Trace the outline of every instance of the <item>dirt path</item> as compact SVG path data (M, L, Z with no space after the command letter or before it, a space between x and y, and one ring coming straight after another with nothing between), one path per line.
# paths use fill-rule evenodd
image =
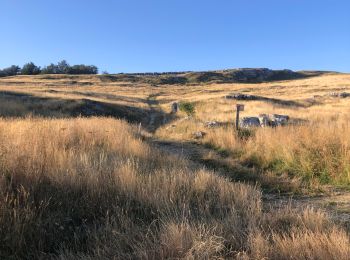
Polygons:
M163 151L170 154L180 156L185 158L191 163L191 167L198 168L207 168L213 170L219 174L229 178L233 181L249 182L254 183L257 179L253 170L242 166L238 162L234 163L232 158L224 158L216 151L199 144L188 142L183 142L167 140L161 140L153 138L150 141L154 146ZM318 197L289 195L267 192L263 192L264 209L277 209L288 205L296 209L302 209L309 207L325 210L333 220L345 226L350 230L350 192L335 192L329 195L317 196ZM148 127L149 131L154 132L158 127L166 122L166 114L162 112L156 99L156 95L153 95L148 98L151 112Z
M156 99L156 97L160 94L152 94L148 96L147 101L148 106L150 111L148 124L146 128L149 131L153 133L159 126L163 125L166 121L166 115L162 110L159 105L159 103Z
M275 193L263 192L264 209L278 209L288 205L293 208L301 210L308 207L312 207L318 209L325 210L333 220L348 228L350 231L350 192L334 192L333 194L313 197L311 196L305 196L287 195ZM249 178L240 178L240 174L249 174L249 169L238 165L237 168L230 167L226 167L225 162L219 154L211 149L192 143L183 143L170 141L152 140L153 145L165 152L173 155L182 156L190 161L192 166L196 168L208 168L216 171L219 174L231 178L236 181L249 181Z

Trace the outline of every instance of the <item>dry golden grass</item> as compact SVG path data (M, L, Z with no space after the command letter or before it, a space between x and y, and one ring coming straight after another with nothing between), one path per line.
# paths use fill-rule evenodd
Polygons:
M97 76L73 76L49 75L8 77L0 79L0 139L0 259L30 259L47 258L70 259L163 259L171 258L200 259L226 258L245 259L350 259L349 233L333 223L324 212L311 209L293 209L289 206L263 211L260 188L241 183L236 183L217 172L196 168L184 158L163 153L141 139L138 128L123 121L105 117L75 118L79 113L117 116L143 123L147 130L156 130L151 137L179 142L196 142L222 154L228 165L234 167L238 165L256 170L261 176L256 179L263 184L280 185L278 179L289 180L289 185L317 188L324 184L348 186L350 182L349 173L348 115L349 100L324 96L309 100L314 95L324 95L332 91L350 91L350 75L330 74L308 79L260 84L218 84L191 86L154 86L130 82L103 81ZM232 92L242 92L296 102L293 107L257 101L243 102L247 105L243 116L264 113L288 114L293 118L308 120L306 124L270 129L258 129L244 136L233 129L234 102L222 98ZM196 115L188 120L182 112L175 118L166 115L170 110L170 104L175 100L195 102ZM220 121L223 125L209 130L203 123L212 120ZM208 134L201 140L193 140L193 132L201 130ZM167 119L168 123L156 129L156 124L150 124L152 120Z
M206 86L202 89L215 88L217 97L210 97L206 95L195 97L196 113L193 119L184 119L185 115L180 116L178 120L173 121L157 130L156 137L163 139L170 139L183 142L194 142L193 133L199 131L206 132L205 138L196 142L214 148L218 151L228 153L232 159L232 164L240 164L256 168L261 172L269 175L284 176L291 179L291 184L296 182L317 189L323 184L330 184L350 187L349 148L348 142L349 130L349 109L350 101L346 98L336 98L328 96L331 92L350 91L350 75L328 75L308 79L274 83L254 84L230 84L230 92L226 85L220 86ZM250 138L244 138L234 130L235 108L236 101L227 100L222 97L231 92L243 92L292 102L290 105L282 105L271 102L257 101L238 101L245 104L246 108L241 116L257 116L262 113L273 114L286 114L299 124L285 127L258 129L250 131ZM210 129L204 126L207 121L218 121L222 126Z
M199 116L204 120L228 120L228 112L233 111L235 102L222 100L223 96L232 92L240 92L287 100L306 102L315 95L324 95L331 92L350 91L350 74L326 74L326 75L299 80L295 80L255 84L210 84L189 86L185 85L164 85L154 86L142 83L106 81L95 75L86 76L60 75L19 76L0 78L0 91L11 91L25 93L37 97L43 97L57 99L77 99L88 98L93 100L131 106L147 108L147 97L154 95L164 111L169 111L171 102L178 100L184 100L198 102L202 101L207 109ZM304 112L308 114L315 113L321 109L320 114L328 112L332 114L348 113L348 100L330 99L320 100L321 104L307 108L289 107L282 107L261 102L250 102L245 113L247 115L263 112L268 113L285 111L301 117Z
M224 151L230 158L236 159L231 162L235 164L239 163L246 166L258 168L264 173L272 172L278 175L282 175L286 174L292 179L300 179L305 185L316 188L321 184L333 184L341 186L349 187L350 183L350 148L348 138L350 134L349 121L349 116L342 116L334 119L322 120L302 125L273 128L267 128L255 129L248 132L249 137L242 137L242 134L235 132L233 123L229 126L210 129L206 128L201 121L194 119L179 121L175 127L166 127L159 129L157 134L161 138L165 139L170 137L176 140L185 141L189 141L193 140L193 132L198 131L203 131L207 133L205 137L198 142L207 146L215 148L219 152Z
M278 259L301 259L306 256L312 259L349 259L349 236L330 221L324 213L308 209L300 213L287 207L276 212L264 213L261 208L261 192L252 186L232 182L209 171L192 169L183 158L163 154L146 144L138 137L136 129L119 120L102 118L52 119L29 118L25 119L0 119L0 167L1 171L0 218L0 257L7 259L31 258L88 259L129 259L133 258L156 259L177 258L198 259L226 258L231 257L241 259L261 258Z
M325 74L320 76L304 79L256 84L211 84L190 86L186 85L161 85L157 86L134 82L115 82L95 75L85 76L49 75L8 77L0 79L0 115L8 117L35 115L50 117L67 117L76 116L80 113L84 116L96 115L107 116L116 116L140 123L147 128L156 131L154 137L166 140L174 140L178 142L193 141L193 132L203 131L207 134L200 143L231 154L232 163L253 167L268 175L285 176L295 183L319 189L319 185L328 184L350 186L348 148L348 117L350 102L348 98L335 98L327 95L332 92L350 91L350 74ZM241 102L246 104L246 109L241 116L250 116L268 113L288 114L295 121L303 122L303 125L272 129L258 129L247 141L236 134L233 127L236 101L227 100L222 97L233 92L239 92L264 96L290 102L286 106L274 102L252 101ZM196 114L193 119L185 120L183 114L163 124L170 110L170 104L174 101L190 101L195 103ZM208 129L203 125L207 121L219 121L223 126L213 129ZM153 116L152 125L149 118L156 112L161 115ZM275 178L263 177L267 182Z

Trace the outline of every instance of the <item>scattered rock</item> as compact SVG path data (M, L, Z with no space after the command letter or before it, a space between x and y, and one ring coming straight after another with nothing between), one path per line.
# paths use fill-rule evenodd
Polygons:
M220 126L220 124L218 122L214 121L208 121L207 123L206 121L204 125L206 126L204 127L213 128Z
M239 125L242 129L243 128L258 127L261 127L261 125L259 117L244 117L240 120Z
M226 99L230 99L243 100L258 100L261 98L259 97L254 95L238 93L236 94L232 94L225 96Z
M261 127L272 126L271 122L273 121L270 116L271 115L265 114L260 114L259 117Z
M243 117L240 121L239 125L243 128L256 127L270 127L283 126L287 124L290 119L291 118L287 115L271 114L273 115L267 114L260 114L259 117Z
M176 128L176 124L173 124L167 127L166 126L167 131L169 129Z
M290 118L288 115L284 115L274 114L273 117L274 121L276 125L277 126L286 125L288 122Z
M206 134L207 133L200 131L196 131L198 132L194 132L193 135L195 139L199 139L203 138Z

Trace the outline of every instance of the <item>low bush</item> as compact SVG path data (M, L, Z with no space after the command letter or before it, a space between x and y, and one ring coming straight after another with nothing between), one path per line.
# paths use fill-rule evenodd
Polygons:
M188 102L181 102L179 105L179 107L180 111L186 112L185 113L189 116L193 116L195 113L195 107L194 103Z

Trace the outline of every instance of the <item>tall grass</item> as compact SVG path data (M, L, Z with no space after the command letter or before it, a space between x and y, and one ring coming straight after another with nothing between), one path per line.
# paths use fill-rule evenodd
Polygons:
M350 134L350 128L347 118L339 118L332 121L315 122L306 125L259 129L253 131L252 136L246 139L242 139L230 129L219 129L208 132L206 142L218 147L222 147L231 151L234 156L239 159L242 164L255 167L266 172L272 172L278 175L286 174L292 178L299 178L307 185L333 184L346 186L350 186L350 145L348 137Z
M200 130L206 133L202 140L196 140L201 144L213 148L232 160L225 160L234 166L238 164L253 168L261 175L260 180L267 182L271 181L270 185L275 185L276 178L284 178L294 185L300 185L306 188L318 189L325 185L330 185L350 187L350 142L348 136L350 136L350 125L347 115L319 120L314 120L308 123L300 125L291 125L283 127L271 128L242 129L242 131L237 132L232 124L210 128L206 127L199 119L177 120L175 127L163 127L157 131L157 137L165 139L170 138L179 141L194 141L193 133Z
M242 259L261 258L281 259L286 258L295 259L305 255L312 259L349 259L349 249L346 245L350 243L348 235L329 221L323 213L307 209L303 213L295 212L287 208L277 212L263 213L261 206L260 191L251 186L232 182L209 171L191 169L184 159L163 154L140 140L134 128L122 121L103 118L53 120L52 119L0 119L0 259L36 259L40 258L81 259L114 259L217 258L233 257Z

